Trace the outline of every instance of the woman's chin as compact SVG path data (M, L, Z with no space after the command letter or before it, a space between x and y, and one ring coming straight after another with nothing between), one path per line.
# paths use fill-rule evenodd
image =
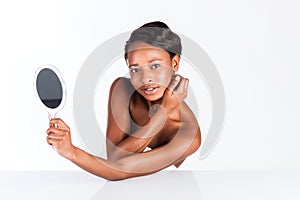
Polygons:
M151 95L143 93L140 93L147 101L152 102L160 100L163 96L163 94L155 94Z

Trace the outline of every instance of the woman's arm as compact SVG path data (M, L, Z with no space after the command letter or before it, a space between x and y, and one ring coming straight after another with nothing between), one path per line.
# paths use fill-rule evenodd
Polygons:
M143 152L148 145L152 139L161 129L166 118L166 114L162 111L158 112L156 116L149 120L145 126L138 128L135 132L131 133L131 126L130 128L131 121L131 117L129 111L129 102L131 97L135 90L131 84L129 79L123 78L117 78L113 83L111 87L109 95L108 108L108 114L107 131L106 138L107 156L108 160L114 161L118 160L123 157L135 153Z
M128 132L130 131L130 120L131 118L128 109L129 105L129 101L134 90L129 80L125 78L119 78L113 82L110 91L108 105L107 139L106 143L107 149L107 155L108 159L112 161L116 161L120 159L125 156L131 155L135 153L139 153L143 152L145 148L149 145L153 138L163 127L169 113L185 98L186 94L179 94L175 93L174 88L179 84L179 79L174 79L167 90L165 96L173 96L177 95L176 98L172 97L165 97L165 105L155 113L147 123L143 127L139 127L135 132L128 136ZM182 87L182 91L187 90L186 79L183 79L178 87ZM168 98L173 98L171 100ZM169 102L174 101L171 103Z
M71 141L70 128L60 119L52 119L50 122L50 127L47 131L48 136L47 139L48 143L54 146L57 152L77 165L85 170L98 176L110 180L119 180L153 173L184 159L198 149L201 143L200 130L195 121L189 122L181 129L171 142L155 149L147 152L127 156L116 162L111 161L96 157L72 145ZM54 126L55 123L58 127Z
M177 134L172 141L165 145L144 153L132 154L123 155L117 162L96 157L72 145L71 139L70 128L60 119L52 119L50 122L50 127L47 131L48 136L47 139L48 143L54 146L57 152L64 157L70 160L82 168L98 176L111 180L116 180L143 175L150 174L171 165L179 162L183 160L200 146L201 139L200 134L200 130L198 126L197 120L183 114L182 119L181 126ZM181 83L176 92L168 89L165 94L161 109L152 118L158 117L155 121L153 118L151 127L158 127L157 123L161 122L159 117L164 116L164 112L169 113L178 105L178 99L184 99L186 95L187 84L188 80L184 80L182 85ZM144 145L140 138L152 136L153 131L140 131L142 132L137 131L136 134L140 140L137 146L140 146ZM126 147L133 146L131 150L136 149L132 143L128 143ZM175 88L172 84L171 88Z

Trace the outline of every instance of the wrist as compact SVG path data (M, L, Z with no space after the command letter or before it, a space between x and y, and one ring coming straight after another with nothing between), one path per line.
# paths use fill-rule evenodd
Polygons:
M160 107L155 114L158 118L161 118L159 119L163 121L166 120L170 111L164 106L161 105Z
M161 107L161 108L166 115L167 117L173 112L176 107L172 107L169 105L162 104Z
M161 106L155 114L151 120L151 122L153 126L159 128L157 129L161 130L165 124L165 123L168 118L168 114L169 116L168 110L167 110L163 107Z
M77 152L77 147L76 147L72 145L69 151L69 153L64 157L73 162L76 160L78 151Z
M161 112L164 112L167 116L171 111L170 107L166 105L163 103L162 103L159 110L161 110Z

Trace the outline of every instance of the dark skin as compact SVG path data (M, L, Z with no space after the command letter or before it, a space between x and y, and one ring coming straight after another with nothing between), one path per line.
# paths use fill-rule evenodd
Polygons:
M107 159L99 158L92 155L72 145L71 138L70 129L64 121L60 119L54 119L50 120L50 127L47 131L48 136L47 140L49 144L53 145L59 154L75 163L80 167L98 176L111 180L118 180L150 174L163 169L171 165L179 166L186 158L197 150L201 143L201 137L199 125L194 115L184 101L187 95L188 79L173 74L178 70L180 57L177 55L171 59L168 52L142 42L135 42L129 49L128 58L127 62L130 70L131 79L121 78L115 80L111 87L109 96L108 109L107 138ZM151 147L150 151L144 152L147 147Z

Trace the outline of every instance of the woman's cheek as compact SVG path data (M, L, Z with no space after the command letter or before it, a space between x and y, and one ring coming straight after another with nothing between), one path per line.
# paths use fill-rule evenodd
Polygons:
M161 73L159 77L159 81L161 84L162 85L165 87L168 87L171 81L172 75L173 74L167 73Z
M141 87L141 84L137 76L131 76L130 80L132 85L133 85L135 89L139 89L137 88Z

